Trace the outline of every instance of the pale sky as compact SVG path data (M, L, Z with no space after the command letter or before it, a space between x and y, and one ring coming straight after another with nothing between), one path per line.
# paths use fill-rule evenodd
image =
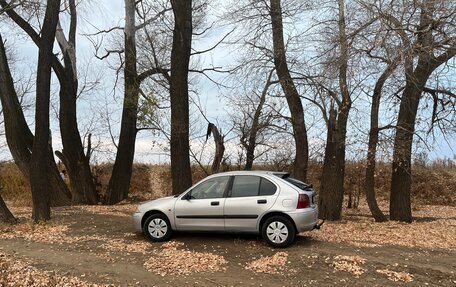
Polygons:
M91 126L95 131L93 140L97 140L105 152L96 155L98 161L102 161L113 157L115 149L107 132L107 125L105 121L98 118L104 110L105 118L109 116L112 125L118 124L120 120L121 99L122 91L118 90L114 96L112 88L115 80L114 70L110 69L107 63L93 58L94 51L93 44L80 34L95 32L95 27L101 30L123 25L124 3L119 0L114 1L102 0L91 3L89 7L82 7L86 12L79 12L79 35L77 41L78 51L79 76L84 75L81 68L89 65L88 74L93 78L97 75L102 75L100 85L89 95L83 95L79 102L78 113L80 119L79 126L82 137ZM224 91L220 89L203 77L198 77L198 84L197 88L201 96L200 100L210 120L220 124L224 130L229 130L225 100L221 95ZM166 140L141 131L138 135L135 160L143 162L167 162L169 159L162 147L166 145ZM37 52L35 46L25 37L14 38L19 49L15 50L15 56L18 60L15 67L16 76L32 76L35 69ZM435 143L429 143L429 158L453 158L456 151L456 142L455 137L449 139L449 144L439 135ZM200 59L202 64L229 65L234 61L235 53L231 50L220 48ZM193 47L198 50L206 49L221 39L224 30L220 28L213 31L204 41L194 42ZM310 143L316 146L324 144L325 132L321 130L314 129L310 131ZM198 138L191 142L197 152L204 146L209 161L213 148L213 139L206 144ZM363 121L367 119L364 104L360 103L351 114L353 122ZM54 149L61 149L61 143L56 116L52 121L53 143ZM238 139L234 139L227 143L227 153L232 153L235 157L238 147ZM350 146L346 156L358 158L360 152L364 152L366 147L362 146L355 150L350 150ZM203 120L193 136L197 137L205 132L205 124ZM9 159L9 155L4 146L0 151L0 160ZM11 44L9 37L13 37L16 35L6 32L1 26L2 34ZM33 126L33 111L28 111L29 124ZM57 95L53 95L54 102L57 107ZM221 79L222 75L212 75ZM231 138L235 135L228 135L227 138ZM29 96L33 98L33 92ZM364 125L368 126L368 120ZM55 110L50 112L55 114Z

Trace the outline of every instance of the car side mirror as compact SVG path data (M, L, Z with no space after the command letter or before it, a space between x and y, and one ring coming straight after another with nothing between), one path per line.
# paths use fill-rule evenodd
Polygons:
M181 198L185 200L190 200L191 198L191 196L190 192L187 193Z

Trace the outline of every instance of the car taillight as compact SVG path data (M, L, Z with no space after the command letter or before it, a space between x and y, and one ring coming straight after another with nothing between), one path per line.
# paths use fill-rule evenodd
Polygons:
M298 209L306 208L310 207L310 200L308 196L309 195L303 194L299 194L297 208Z

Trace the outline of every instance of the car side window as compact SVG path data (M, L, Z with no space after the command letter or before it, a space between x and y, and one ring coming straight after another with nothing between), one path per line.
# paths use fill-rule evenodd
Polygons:
M239 197L258 196L259 192L261 178L257 176L245 176L241 175L243 176L235 176L233 183L231 194L231 197Z
M264 196L271 195L275 194L277 187L270 181L264 178L261 178L260 191L260 193L259 194Z
M209 179L201 183L195 187L190 191L190 199L201 199L218 198L222 198L226 189L229 179L228 175L223 177L220 177Z

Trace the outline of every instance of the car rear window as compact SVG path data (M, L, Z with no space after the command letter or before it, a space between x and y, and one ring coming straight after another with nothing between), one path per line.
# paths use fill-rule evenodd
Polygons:
M235 176L233 183L231 194L231 197L245 197L263 195L261 196L272 195L276 193L276 187L273 183L266 179L258 176Z
M277 188L276 187L272 182L264 178L261 179L260 191L260 195L271 195L275 194Z
M238 197L257 196L259 191L260 181L260 177L254 176L235 176L232 189L231 196L234 197Z

